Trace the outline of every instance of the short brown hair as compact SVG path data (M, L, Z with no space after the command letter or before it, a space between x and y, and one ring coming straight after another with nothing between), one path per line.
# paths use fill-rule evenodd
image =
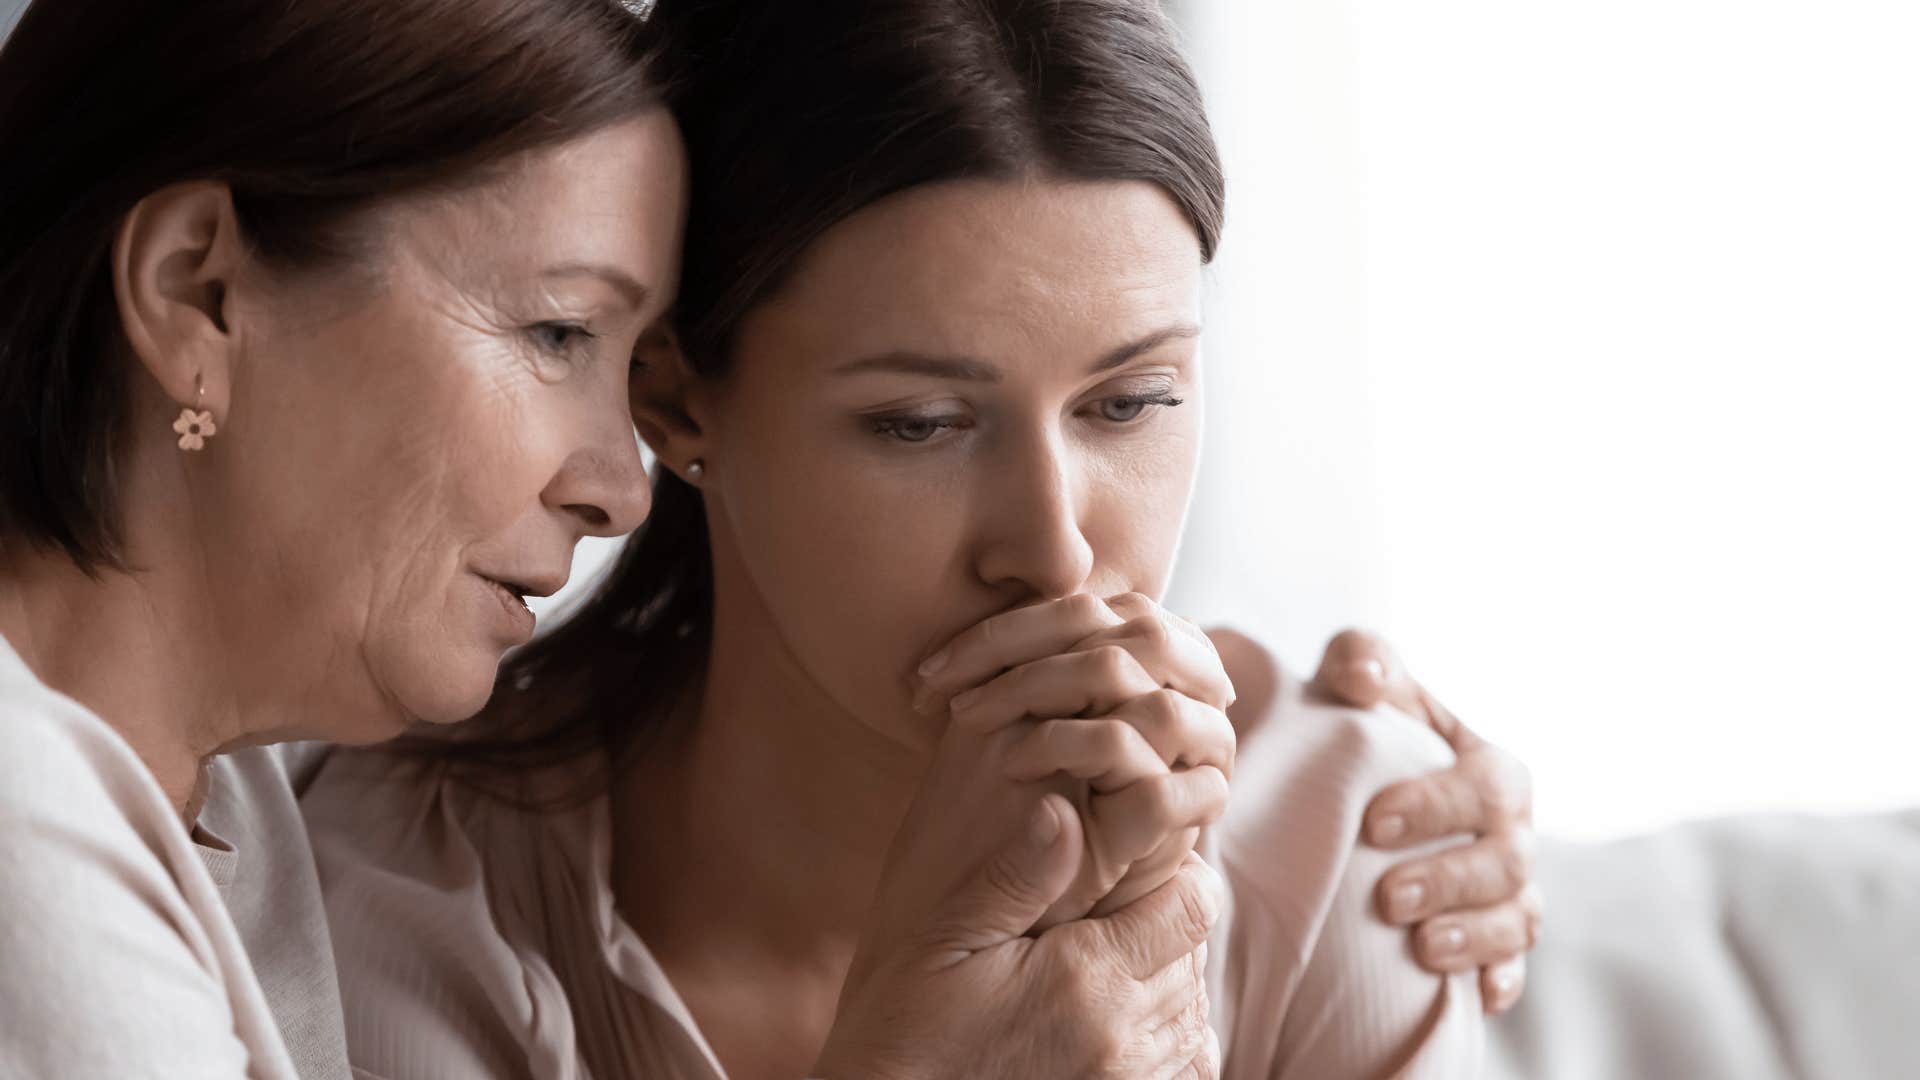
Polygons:
M116 457L128 402L127 371L114 355L120 335L107 263L120 221L143 197L172 183L203 178L227 182L247 240L260 257L291 265L352 256L352 226L368 206L401 194L470 183L513 154L575 138L634 115L658 101L652 29L616 0L36 0L0 50L0 339L0 540L63 551L84 569L123 565L116 509Z

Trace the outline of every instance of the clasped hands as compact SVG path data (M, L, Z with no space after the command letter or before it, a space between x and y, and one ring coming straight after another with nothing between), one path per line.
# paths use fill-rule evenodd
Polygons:
M1219 1047L1206 1020L1205 941L1224 895L1219 877L1191 854L1200 829L1223 814L1237 745L1236 728L1267 720L1266 709L1237 709L1227 666L1206 634L1143 595L1106 598L1078 595L1000 613L962 632L920 666L915 708L930 718L948 716L920 791L894 843L869 928L843 994L840 1023L822 1061L824 1075L862 1075L884 1061L883 1075L966 1075L991 1061L943 1058L938 1048L989 1047L1016 1071L1043 1062L1115 1075L1210 1076L1219 1068ZM1365 835L1375 846L1396 847L1455 832L1475 833L1478 841L1396 866L1379 885L1381 917L1415 928L1415 956L1430 970L1453 971L1479 965L1485 1005L1496 1012L1517 1000L1540 913L1530 883L1530 794L1524 767L1468 730L1409 678L1383 643L1350 631L1332 642L1313 686L1322 698L1357 708L1388 702L1432 726L1456 751L1455 767L1389 787L1368 807ZM1225 634L1221 646L1243 659L1248 641Z

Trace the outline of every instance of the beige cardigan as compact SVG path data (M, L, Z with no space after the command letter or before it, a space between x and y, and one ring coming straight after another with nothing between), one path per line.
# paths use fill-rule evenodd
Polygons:
M346 1004L350 1055L359 1074L393 1080L719 1078L725 1075L689 1011L642 940L618 915L609 883L609 821L606 800L554 815L527 814L437 779L401 779L376 756L339 752L302 799L321 872ZM1389 710L1361 713L1309 703L1290 682L1281 687L1279 712L1241 747L1231 814L1205 839L1204 852L1227 879L1232 901L1211 948L1213 1011L1229 1078L1474 1077L1481 1071L1483 1029L1475 975L1438 978L1415 967L1405 932L1383 925L1372 914L1371 890L1395 856L1356 845L1364 803L1385 784L1448 764L1449 751L1427 728Z
M216 882L166 795L129 746L98 716L40 683L11 648L0 643L0 970L0 1011L6 1030L0 1045L0 1076L79 1078L294 1078L293 1067Z
M0 1078L79 1080L231 1080L344 1080L348 1075L343 1024L318 884L294 796L294 775L318 765L315 746L255 748L215 759L203 813L191 834L145 765L107 722L44 684L0 638Z

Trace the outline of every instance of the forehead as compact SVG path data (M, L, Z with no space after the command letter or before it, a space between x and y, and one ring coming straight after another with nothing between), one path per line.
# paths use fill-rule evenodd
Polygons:
M434 269L452 278L528 273L558 262L598 263L619 268L642 281L663 305L676 280L687 193L686 160L677 127L666 110L654 109L641 116L559 145L523 154L481 185L449 194L403 201L394 207L390 221L396 238Z
M1157 184L1128 181L1082 181L1022 178L947 182L911 189L870 206L828 230L807 252L792 277L762 312L786 334L801 333L838 353L911 347L960 354L1018 353L1033 349L1094 355L1107 346L1174 323L1197 323L1202 262L1197 233L1175 203Z

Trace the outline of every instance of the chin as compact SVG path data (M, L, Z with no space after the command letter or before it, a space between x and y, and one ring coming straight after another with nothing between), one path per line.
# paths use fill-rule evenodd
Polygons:
M415 676L392 695L404 714L403 727L421 723L439 726L455 724L471 718L482 710L492 695L502 654L492 647L472 647L433 657L416 657Z

